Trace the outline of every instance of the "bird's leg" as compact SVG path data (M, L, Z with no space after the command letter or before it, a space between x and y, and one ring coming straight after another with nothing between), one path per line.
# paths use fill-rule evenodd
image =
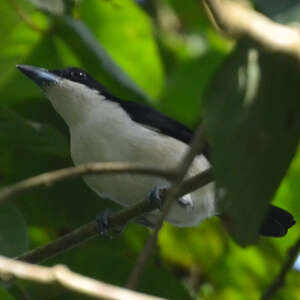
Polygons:
M96 218L97 230L100 236L103 236L107 237L111 239L122 233L125 227L126 226L123 226L113 227L113 229L109 223L109 217L112 213L112 211L108 209L107 209L97 214Z
M148 194L147 200L148 199L150 203L150 205L151 207L161 209L163 206L165 197L169 187L167 186L155 186Z
M169 188L169 186L156 186L149 192L148 197L151 207L161 209L164 203L163 203L166 196L166 194ZM180 206L184 208L193 207L193 201L190 196L191 195L185 195L185 196L178 199L177 202L179 205Z
M182 197L177 200L177 201L179 205L180 206L184 208L192 208L194 204L192 199L190 195L186 195Z

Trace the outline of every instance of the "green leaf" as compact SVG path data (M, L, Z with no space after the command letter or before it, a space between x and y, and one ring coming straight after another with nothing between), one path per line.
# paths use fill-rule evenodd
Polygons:
M121 84L124 80L119 79L120 75L129 77L134 84L139 87L138 95L144 99L146 90L146 100L152 100L151 97L156 98L159 94L162 87L164 77L161 62L156 44L151 21L145 12L136 5L133 0L123 0L105 1L91 0L89 1L81 1L79 4L78 14L82 21L86 24L96 37L98 42L118 65L124 71L120 74L113 74ZM102 65L112 72L114 72L115 67L111 66L110 60L106 58L107 55L102 58ZM94 61L89 66L91 67L94 65L99 60L92 57L89 59ZM101 55L102 49L97 56ZM142 96L139 90L143 91ZM124 83L130 87L126 82L128 78Z
M5 147L8 145L21 149L25 149L37 153L67 157L69 156L68 144L64 136L58 132L55 128L50 125L27 121L12 111L0 105L0 147Z
M27 28L25 24L22 23L15 27L13 31L0 54L0 82L1 104L11 104L22 101L29 98L35 98L41 96L41 91L22 74L17 70L15 66L22 63L45 67L51 67L62 65L61 60L58 56L56 50L54 39L51 38L51 35L47 34L43 36L41 34ZM39 25L47 21L39 14L36 19L41 19Z
M159 109L174 118L192 127L199 122L199 117L202 111L202 106L203 94L213 74L225 56L213 51L204 55L200 58L195 59L191 59L180 64L170 75L167 81L159 103Z
M5 205L0 207L0 254L5 256L12 257L19 255L25 252L28 248L28 237L27 233L26 226L24 219L20 212L14 207L9 205Z
M14 5L11 5L10 1L1 1L0 4L1 17L0 22L0 31L1 37L0 44L3 45L7 46L6 44L7 40L9 40L12 33L15 29L22 21L14 9ZM19 0L18 2L18 6L22 11L26 11L26 13L32 13L33 10L32 5L28 4L26 0Z
M135 99L139 99L148 100L149 98L113 60L103 47L98 42L85 24L78 20L72 19L71 17L65 16L56 19L56 29L59 35L66 43L72 47L72 51L75 52L84 67L90 71L94 76L98 74L100 81L110 88L117 91L123 96Z
M260 52L246 44L241 44L226 62L216 75L210 87L205 100L206 115L205 124L213 151L213 162L218 189L218 197L221 204L229 216L233 238L242 245L254 243L258 237L258 231L264 217L268 205L280 183L296 151L300 132L300 107L299 72L298 65L292 58L279 54L273 54Z

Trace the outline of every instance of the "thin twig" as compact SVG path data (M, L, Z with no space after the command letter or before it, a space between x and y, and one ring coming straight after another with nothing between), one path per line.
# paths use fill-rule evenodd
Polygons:
M0 205L11 197L23 192L31 190L38 187L48 187L53 185L58 182L65 180L72 179L80 176L94 174L123 173L127 173L146 174L152 176L157 176L165 178L173 181L176 177L175 171L171 170L164 170L140 164L127 163L123 162L107 162L105 163L91 163L62 169L49 172L35 176L19 182L10 186L5 187L0 190Z
M237 2L239 1L223 0L203 0L210 13L213 18L214 22L217 26L217 29L221 30L224 34L236 39L241 37L246 36L254 41L264 49L266 50L280 52L296 56L297 60L300 61L300 33L299 29L290 26L278 24L265 16L244 5Z
M84 225L48 244L30 251L16 258L25 262L38 263L55 256L72 248L98 235L97 232L96 222L94 221ZM140 203L110 215L108 219L108 223L110 227L124 225L131 219L139 215L150 211L154 207L149 207L149 200L145 200ZM213 177L211 169L209 169L184 181L177 196L180 197L195 190L200 188L209 183L213 180Z
M288 257L284 264L283 264L279 273L274 279L272 283L261 297L261 300L269 300L274 299L274 296L278 290L284 286L287 273L291 270L298 256L300 249L300 236L293 245L288 251Z
M202 127L200 125L195 134L191 143L191 146L182 160L177 172L178 176L169 190L168 190L164 206L163 207L162 212L155 225L154 231L147 241L137 260L135 265L128 279L126 287L133 289L135 288L139 279L152 252L152 250L157 240L157 237L164 220L168 213L173 203L173 201L179 197L182 184L182 182L194 159L197 154L201 153L206 144Z
M5 280L11 279L11 277L14 277L30 281L46 284L59 284L65 288L80 293L80 294L93 297L97 299L122 300L163 300L163 298L156 297L132 291L89 278L73 272L69 270L66 266L58 265L51 267L38 266L0 256L0 277Z

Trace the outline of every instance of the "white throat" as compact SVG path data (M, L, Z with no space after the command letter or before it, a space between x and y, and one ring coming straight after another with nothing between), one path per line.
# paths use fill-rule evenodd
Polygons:
M46 90L46 94L52 104L54 108L66 122L70 128L79 124L85 121L90 115L93 111L97 110L98 112L101 111L102 102L106 102L105 97L97 91L83 85L79 83L73 82L69 80L64 79L56 85L49 86Z

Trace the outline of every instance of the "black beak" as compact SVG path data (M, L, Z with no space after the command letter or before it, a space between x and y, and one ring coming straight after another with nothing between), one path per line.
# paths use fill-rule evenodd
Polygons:
M53 84L57 84L61 79L60 77L50 72L46 69L31 66L25 65L17 65L16 67L32 80L37 84L43 89L48 86Z

